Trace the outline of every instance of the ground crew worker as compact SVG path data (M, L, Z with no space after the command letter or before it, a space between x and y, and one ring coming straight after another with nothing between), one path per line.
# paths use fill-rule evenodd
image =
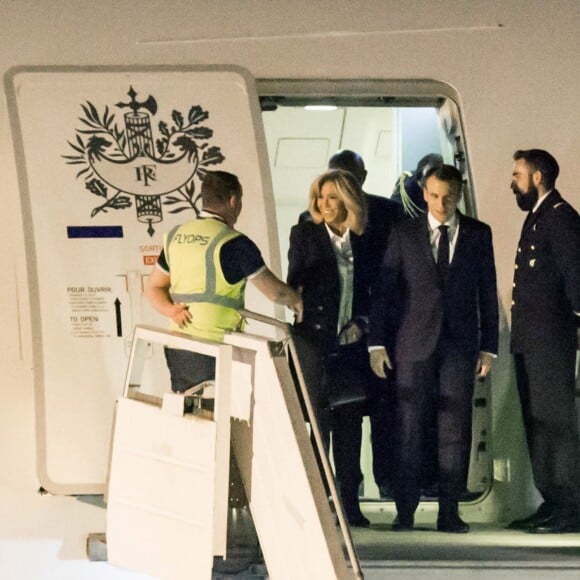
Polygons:
M245 287L247 279L271 301L285 305L296 313L297 320L301 320L303 307L301 295L277 278L266 265L256 244L233 227L242 209L242 188L236 175L222 171L213 171L206 174L201 187L202 211L198 218L174 228L164 236L163 249L145 285L145 295L156 310L171 320L170 328L198 338L221 341L225 332L243 329L243 320L239 312L244 306ZM172 390L181 392L195 385L215 378L215 359L199 353L177 349L165 348L165 354L171 377Z

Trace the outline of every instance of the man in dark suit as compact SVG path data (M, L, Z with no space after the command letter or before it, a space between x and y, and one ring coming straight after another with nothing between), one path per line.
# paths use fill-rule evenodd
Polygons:
M544 150L533 149L516 151L511 187L522 210L528 212L517 248L513 289L511 349L514 356L517 382L535 484L544 501L533 516L513 522L509 527L537 533L559 533L580 531L578 443L578 429L575 405L575 366L578 341L577 332L580 320L580 218L575 209L566 202L554 186L560 169L553 156Z
M423 195L424 176L433 167L444 163L443 157L437 153L430 153L423 156L419 161L414 171L404 171L397 180L390 199L400 204L405 214L411 218L417 218L427 213L427 204ZM425 432L424 438L425 444L424 457L422 495L433 498L437 496L437 436L436 413L430 420L426 420L423 425Z
M486 224L465 216L457 210L462 184L462 174L453 166L442 165L427 171L423 193L429 212L419 219L402 221L395 226L389 240L371 313L369 347L371 365L376 375L384 378L388 369L393 369L396 406L397 467L394 491L398 514L393 530L409 530L413 528L414 514L420 498L421 474L425 445L422 425L435 405L437 410L439 509L437 529L446 532L466 532L470 528L458 515L458 497L466 485L472 426L471 415L473 387L476 371L482 378L489 372L493 355L497 352L498 332L498 310L495 269L491 230ZM392 298L401 306L396 310L391 307Z

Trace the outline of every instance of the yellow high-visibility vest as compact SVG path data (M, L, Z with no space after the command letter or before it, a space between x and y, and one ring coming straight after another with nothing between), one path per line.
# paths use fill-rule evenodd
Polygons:
M211 218L199 218L174 228L164 236L164 252L169 266L171 283L170 294L174 303L186 303L192 316L191 322L181 329L171 321L170 328L196 337L221 342L226 331L243 329L243 320L238 311L244 307L244 295L246 279L234 284L228 283L224 276L220 261L220 250L225 243L240 235L221 221Z

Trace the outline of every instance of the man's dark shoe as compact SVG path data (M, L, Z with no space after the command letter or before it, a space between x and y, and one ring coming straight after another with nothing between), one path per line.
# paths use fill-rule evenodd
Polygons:
M437 530L441 532L452 533L467 533L469 530L469 525L461 519L457 512L451 512L440 514L437 519Z
M342 501L343 512L350 526L355 527L364 527L366 528L370 526L370 521L365 517L361 511L357 493L346 493L343 489L341 493L343 498Z
M347 517L350 526L357 527L361 527L366 528L370 527L370 522L361 512L361 514L351 517Z
M540 534L549 534L572 533L580 532L580 517L576 514L561 515L555 514L527 530L529 533Z
M413 530L414 524L414 517L411 515L406 515L402 517L398 513L392 524L392 530L397 532L402 531L409 531Z
M359 527L365 527L365 528L370 526L370 522L362 513L358 504L358 503L353 505L348 503L345 506L343 503L344 513L350 526Z
M544 522L552 517L552 508L545 502L543 502L535 513L525 518L516 520L510 523L507 527L507 529L528 531Z

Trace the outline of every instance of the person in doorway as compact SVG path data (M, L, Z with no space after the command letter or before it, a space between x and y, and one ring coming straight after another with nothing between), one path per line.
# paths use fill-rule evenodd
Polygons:
M222 171L206 172L201 188L202 210L199 218L177 226L164 236L163 249L145 285L145 295L156 310L171 320L170 327L195 337L221 342L226 332L243 329L243 320L239 312L244 306L245 287L247 280L269 299L294 311L298 322L302 317L303 304L300 294L280 280L267 268L257 246L246 236L235 230L234 226L242 209L242 187L236 175ZM215 361L213 357L179 349L165 348L165 354L171 377L172 390L182 392L195 385L215 378Z
M577 212L554 187L559 173L558 163L549 152L538 149L515 151L511 188L519 207L527 213L516 252L512 307L511 350L514 356L517 383L535 485L544 501L533 515L510 523L510 527L536 533L563 533L580 531L578 429L575 401L575 368L580 320L580 218Z
M355 376L354 381L373 382L366 352L365 328L369 312L369 283L372 269L376 267L370 260L367 241L364 235L367 219L366 200L358 180L352 173L340 169L328 171L315 179L311 187L309 207L312 219L293 226L290 236L288 282L293 287L301 290L304 301L304 320L295 324L293 331L299 360L325 446L328 450L331 430L336 477L346 517L351 525L367 527L370 521L360 511L358 491L362 478L360 467L362 420L365 410L364 403L350 403L334 409L330 408L329 376L336 373L337 360L348 360L349 366L358 368L362 377Z
M436 153L429 153L420 159L414 171L404 171L398 178L390 198L402 205L405 215L413 219L418 218L426 213L428 207L423 195L424 177L431 168L443 164L443 157ZM434 408L431 417L426 418L422 427L425 431L424 438L425 443L422 485L422 495L429 498L436 498L438 493L437 472L437 414Z
M390 198L401 205L405 214L412 218L419 217L427 211L427 205L423 197L423 184L425 175L432 167L443 164L443 159L440 154L430 153L421 158L414 171L404 171L398 178Z
M462 175L454 166L440 165L426 172L423 192L429 213L418 219L402 221L393 229L381 269L379 288L375 291L370 322L369 352L372 369L381 378L393 369L396 406L397 465L394 488L398 517L393 526L393 530L412 530L414 523L414 514L420 499L425 430L420 428L434 407L437 412L439 507L437 526L438 531L455 533L468 532L469 526L459 517L458 506L459 494L466 488L468 458L471 444L473 386L476 372L481 378L487 375L498 346L498 309L495 268L491 229L486 225L457 211L462 185ZM393 295L401 306L397 314L389 306Z
M443 164L443 157L437 153L429 153L420 159L414 171L403 171L395 184L391 199L401 204L406 215L413 219L423 216L427 210L427 204L423 196L423 183L425 175L432 167ZM433 408L432 416L425 419L423 427L426 431L424 438L425 448L423 471L422 495L429 498L436 498L438 493L437 474L437 414Z
M381 498L392 498L391 479L392 466L394 461L392 438L393 409L392 392L381 379L371 376L369 380L373 382L372 388L377 395L374 404L367 409L371 427L371 441L373 464L373 474ZM388 237L395 223L402 219L404 214L401 205L385 197L364 192L367 209L367 226L362 236L365 247L365 262L368 266L366 275L368 291L372 293L387 244ZM355 151L344 149L336 152L328 161L328 170L343 170L353 174L362 189L367 176L367 172L363 158ZM309 210L300 215L299 223L313 220Z

